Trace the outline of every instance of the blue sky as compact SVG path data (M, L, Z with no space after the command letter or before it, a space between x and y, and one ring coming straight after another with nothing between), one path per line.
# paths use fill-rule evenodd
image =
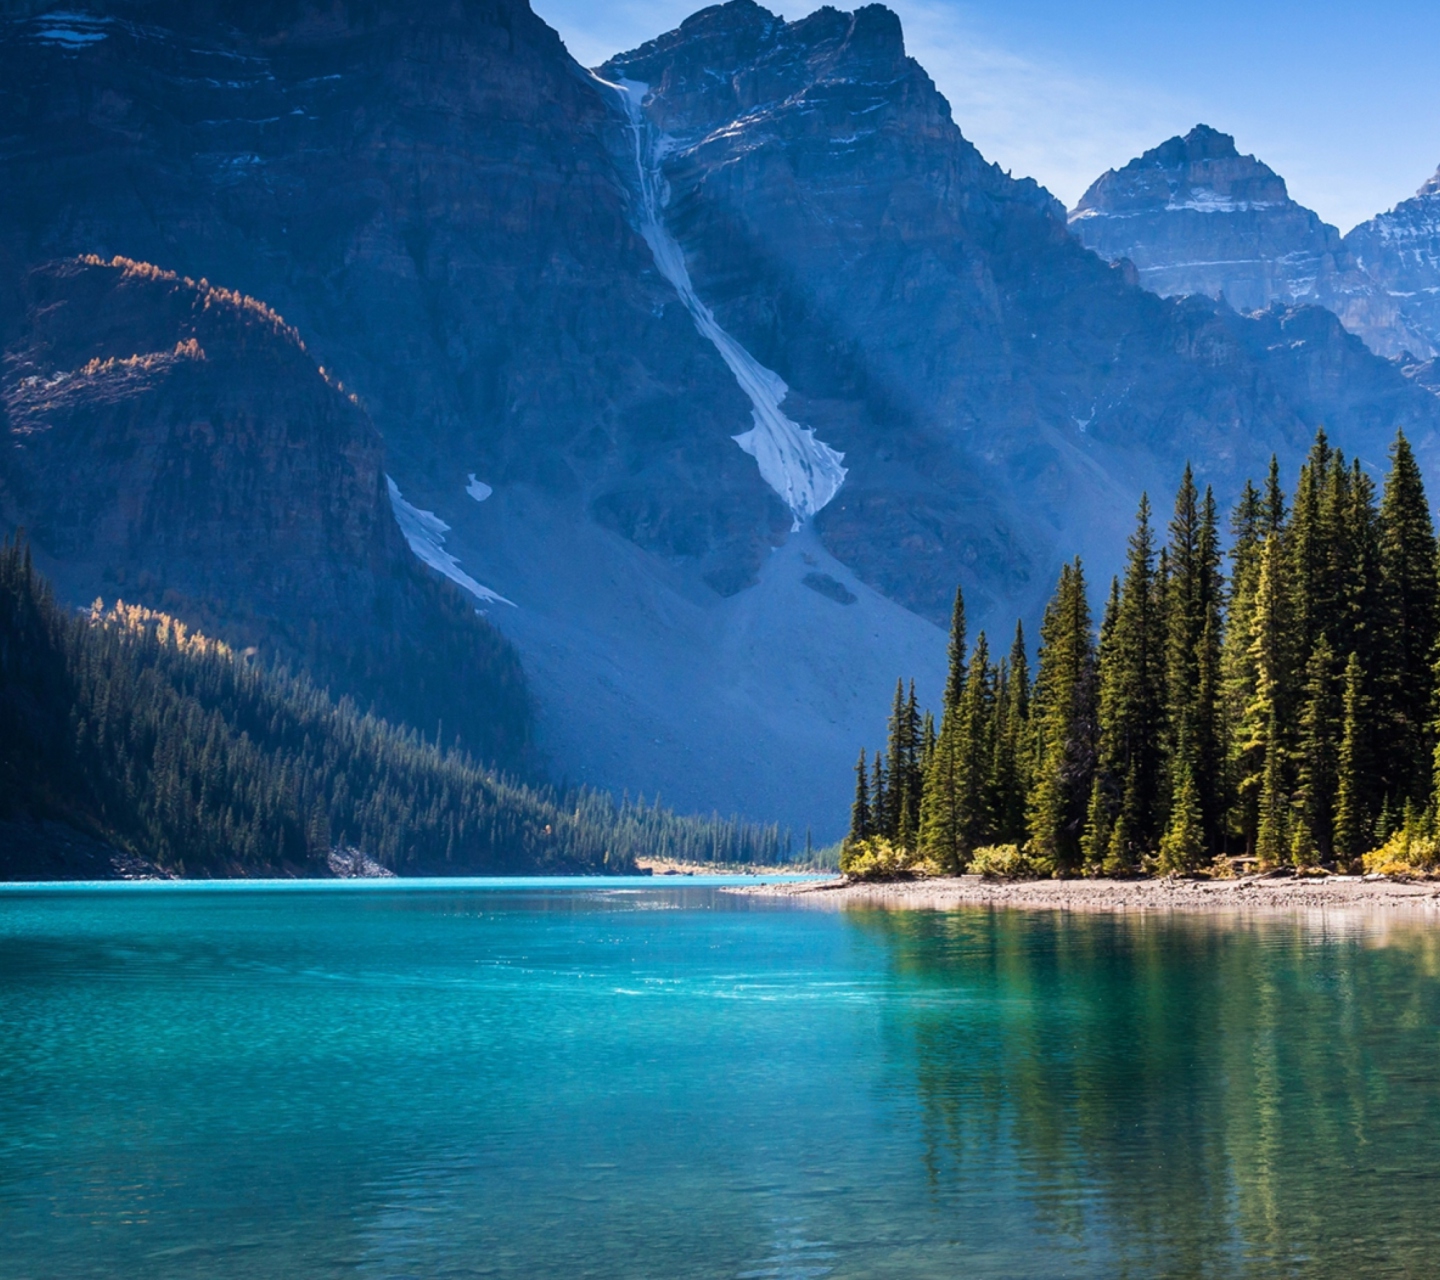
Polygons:
M1207 0L1203 5L1111 0L1089 4L1046 0L891 0L905 24L908 51L925 66L952 104L956 120L987 157L1018 174L1033 175L1071 207L1095 176L1200 121L1233 134L1241 151L1258 155L1287 179L1292 196L1344 230L1407 197L1440 166L1440 0L1370 0L1366 4L1320 0ZM680 0L531 0L540 15L558 29L577 58L589 66L672 27L701 5ZM774 5L792 20L818 4Z

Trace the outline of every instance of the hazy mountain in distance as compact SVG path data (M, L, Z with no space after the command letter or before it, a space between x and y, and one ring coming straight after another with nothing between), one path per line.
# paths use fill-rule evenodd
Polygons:
M1407 350L1420 355L1431 354L1430 339L1414 328L1387 287L1368 276L1340 232L1289 197L1284 179L1253 155L1240 155L1232 137L1202 124L1096 179L1069 216L1069 227L1084 244L1111 262L1123 258L1133 262L1144 286L1163 296L1198 294L1224 300L1240 312L1310 303L1328 308L1380 355L1396 356Z
M1408 330L1418 336L1409 351L1420 358L1433 357L1440 352L1440 170L1418 189L1415 196L1351 230L1343 242L1367 274L1396 301Z

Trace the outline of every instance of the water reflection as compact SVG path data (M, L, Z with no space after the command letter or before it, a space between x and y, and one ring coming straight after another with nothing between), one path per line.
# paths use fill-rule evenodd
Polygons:
M1135 917L976 911L950 914L861 910L846 915L851 929L886 952L895 997L886 1002L887 1050L914 1083L931 1195L940 1199L1011 1163L1047 1232L1110 1254L1117 1275L1434 1275L1436 1155L1440 1134L1440 935L1432 928L1358 921Z

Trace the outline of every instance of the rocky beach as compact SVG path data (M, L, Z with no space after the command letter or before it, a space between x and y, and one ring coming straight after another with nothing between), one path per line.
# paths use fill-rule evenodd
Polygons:
M817 882L739 886L725 892L793 898L815 905L940 910L982 906L1019 909L1100 912L1254 912L1347 910L1422 912L1440 918L1440 881L1405 881L1382 877L1338 876L1308 877L1258 876L1210 880L1170 878L1124 880L1086 879L1003 881L970 876L879 882L848 881L842 878Z

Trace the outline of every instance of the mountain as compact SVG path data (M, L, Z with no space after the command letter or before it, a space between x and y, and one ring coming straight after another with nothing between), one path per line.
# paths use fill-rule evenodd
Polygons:
M1232 137L1202 124L1183 137L1174 137L1117 170L1109 170L1091 185L1069 216L1069 226L1080 241L1109 261L1126 258L1136 266L1142 284L1163 296L1198 294L1223 299L1240 312L1309 303L1326 307L1380 355L1434 354L1429 339L1413 326L1385 285L1365 272L1349 239L1289 197L1284 179L1253 155L1241 156Z
M441 721L482 757L517 764L524 760L530 713L523 671L511 646L452 588L429 577L412 556L392 515L380 438L362 408L316 365L295 330L268 307L248 297L130 260L88 257L34 266L0 300L0 515L9 526L27 528L40 564L74 603L118 596L173 612L235 644L303 667L365 704L433 731Z
M1378 462L1397 425L1433 457L1440 404L1315 307L1285 308L1251 319L1205 297L1162 299L1073 239L1060 203L1031 181L1013 179L975 151L883 6L784 21L748 0L714 7L589 73L521 0L276 2L111 0L64 15L10 1L0 39L0 262L10 279L80 255L122 256L263 300L378 429L403 531L415 553L466 591L520 653L535 699L537 740L559 778L654 794L678 808L721 808L839 835L856 743L878 741L895 672L914 672L932 701L944 676L944 623L959 580L978 626L1036 616L1062 560L1081 552L1101 579L1113 566L1141 490L1170 491L1186 457L1225 500L1275 452L1293 465L1321 421L1347 451ZM69 600L68 549L43 547ZM390 633L379 620L351 628L358 649Z
M1395 424L1434 435L1434 407L1333 323L1292 308L1252 321L1202 299L1162 301L1139 285L1128 267L1107 267L1068 236L1061 206L1030 180L1014 180L981 157L952 121L948 105L905 49L898 19L880 5L783 22L748 0L696 13L676 30L607 63L599 72L641 103L649 165L663 184L663 219L682 249L693 286L723 328L787 384L794 417L844 456L845 485L815 520L825 547L889 596L938 621L958 576L980 607L1050 589L1053 566L1067 549L1087 550L1115 503L1127 513L1139 487L1162 475L1167 486L1189 456L1225 495L1277 451L1292 458L1318 415L1361 452L1378 457Z
M1408 350L1422 358L1440 354L1440 170L1419 189L1415 197L1355 228L1346 235L1344 244L1371 278L1396 301L1408 330L1418 336Z

